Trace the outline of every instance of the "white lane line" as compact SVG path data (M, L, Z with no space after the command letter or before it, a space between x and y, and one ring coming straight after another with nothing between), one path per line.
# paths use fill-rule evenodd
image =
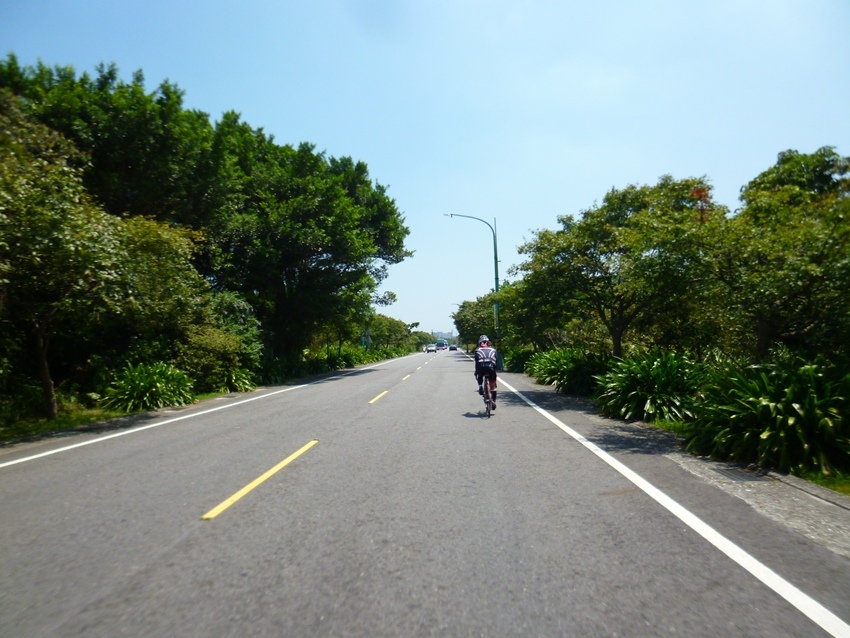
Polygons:
M31 461L77 448L86 446L150 429L174 423L179 421L209 414L217 411L239 406L247 403L310 386L314 384L342 378L363 370L371 369L402 359L398 358L385 361L369 366L330 377L260 395L229 404L147 425L127 430L45 452L2 463L0 463L0 469L14 465Z
M783 598L834 638L850 638L850 626L826 608L729 540L632 470L526 397L501 378L498 383L506 387L539 413L588 449L727 556Z

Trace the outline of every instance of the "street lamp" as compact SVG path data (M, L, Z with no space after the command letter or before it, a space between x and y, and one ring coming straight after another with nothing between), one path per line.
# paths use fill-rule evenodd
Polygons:
M449 217L458 217L467 218L479 221L487 225L490 229L493 235L494 264L495 280L495 292L499 293L498 255L497 243L496 222L495 217L492 225L485 220L480 218L466 215L456 214L443 214ZM500 339L500 334L499 303L497 298L494 304L495 328L495 338Z

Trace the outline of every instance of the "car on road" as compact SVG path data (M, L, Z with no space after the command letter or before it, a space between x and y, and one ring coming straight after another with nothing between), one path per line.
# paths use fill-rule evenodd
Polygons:
M457 344L450 344L449 346L449 350L452 351L456 351L458 348Z
M437 351L437 347L436 344L430 344L426 346L426 352L435 352Z

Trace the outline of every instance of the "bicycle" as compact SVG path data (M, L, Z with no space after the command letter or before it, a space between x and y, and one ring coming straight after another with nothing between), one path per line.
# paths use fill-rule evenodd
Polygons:
M487 418L490 418L491 414L492 407L491 390L491 383L489 378L485 376L482 384L483 390L483 394Z

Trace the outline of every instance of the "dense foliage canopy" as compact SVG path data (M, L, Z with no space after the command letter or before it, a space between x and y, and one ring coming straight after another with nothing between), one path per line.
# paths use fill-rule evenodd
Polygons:
M653 346L695 353L699 357L716 350L744 361L765 361L784 352L811 358L821 355L837 361L850 358L850 298L844 289L850 278L850 161L826 146L809 155L787 150L779 155L777 163L741 189L742 208L733 214L712 200L710 184L702 177L677 180L665 175L654 185L611 189L599 204L581 212L580 217L560 216L560 230L541 230L519 250L528 258L512 273L521 277L496 295L489 293L486 303L500 302L507 348L527 345L537 349L566 344L619 357L631 350L645 351ZM464 302L455 317L458 330L472 333L490 325L481 311L483 297L476 302Z
M184 109L179 88L167 81L149 93L141 71L128 83L121 80L115 65L98 67L96 75L77 75L72 67L21 67L13 54L0 64L0 116L4 123L0 140L0 319L6 327L0 348L0 382L7 391L35 373L26 362L35 358L51 416L57 412L52 376L94 388L94 379L130 363L178 362L189 366L185 353L203 343L234 368L261 373L261 367L279 368L277 358L296 362L325 335L358 341L374 315L373 305L392 302L392 294L376 295L390 265L407 258L405 220L384 186L371 180L366 164L347 157L330 159L309 144L283 145L230 111L214 124L205 113ZM238 308L243 318L235 323L232 311ZM63 344L47 348L59 335Z

